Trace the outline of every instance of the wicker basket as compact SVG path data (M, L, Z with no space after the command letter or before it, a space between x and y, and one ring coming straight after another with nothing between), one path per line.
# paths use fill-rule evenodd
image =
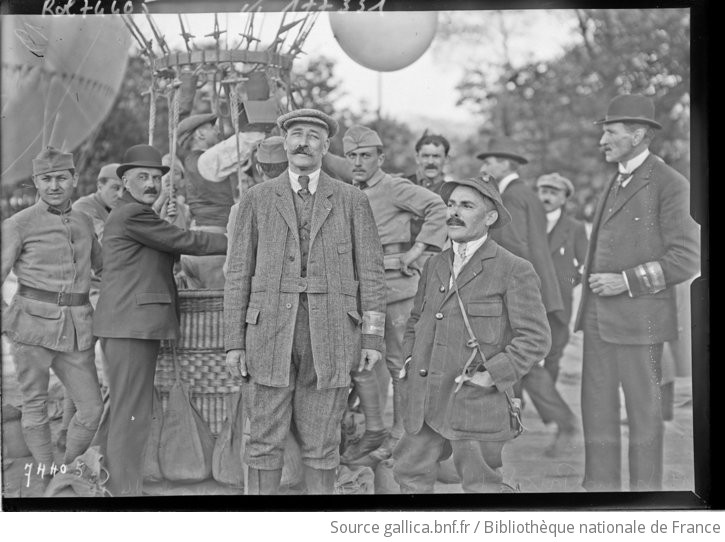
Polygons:
M188 386L193 402L214 435L218 435L225 419L228 406L225 397L239 390L239 385L230 377L225 364L225 353L223 343L223 290L179 290L179 302L181 337L176 343L177 358L181 369L181 379ZM163 341L156 368L155 383L161 395L164 409L168 400L169 391L175 380L174 365L170 341Z

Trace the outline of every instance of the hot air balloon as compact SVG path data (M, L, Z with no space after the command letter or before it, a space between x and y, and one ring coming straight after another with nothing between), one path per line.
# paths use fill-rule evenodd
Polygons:
M125 72L131 37L119 16L15 16L2 16L2 183L6 185L29 176L32 170L32 160L46 144L70 151L83 142L104 119L113 103Z
M429 47L435 35L437 27L437 12L384 12L336 12L328 14L333 35L347 55L353 60L364 67L381 72L400 70L418 60Z

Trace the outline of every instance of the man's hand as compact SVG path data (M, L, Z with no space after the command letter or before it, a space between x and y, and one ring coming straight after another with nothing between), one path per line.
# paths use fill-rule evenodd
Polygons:
M239 349L235 349L227 352L226 357L226 362L227 368L233 378L248 380L249 376L247 369L245 350Z
M462 378L464 383L465 384L474 385L482 387L490 387L495 385L493 380L488 371L481 372L477 370L472 377L465 374L460 375L454 380L457 384Z
M360 362L357 370L360 372L367 370L371 370L375 365L379 361L382 359L382 355L380 351L375 350L371 349L362 349L361 352Z
M627 291L627 286L621 273L594 273L589 276L589 285L593 293L602 296L612 296L620 294Z
M424 243L416 242L410 250L409 250L400 257L401 267L400 271L407 276L411 276L415 273L408 268L414 262L422 255L425 250L426 246Z

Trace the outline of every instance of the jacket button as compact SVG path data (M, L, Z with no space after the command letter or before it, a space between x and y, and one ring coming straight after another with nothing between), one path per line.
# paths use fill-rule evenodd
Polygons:
M287 303L286 306L287 309L291 309L292 308L292 304L291 303Z
M445 287L443 286L440 287L440 292L445 292Z
M293 256L289 256L289 261L294 261L295 259L295 257Z
M435 314L435 318L439 320L443 319L443 314L439 312Z
M419 375L422 377L426 377L428 373L429 372L425 369L420 369L419 371Z

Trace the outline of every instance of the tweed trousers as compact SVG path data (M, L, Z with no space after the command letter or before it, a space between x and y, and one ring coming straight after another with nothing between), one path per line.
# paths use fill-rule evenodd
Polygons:
M250 438L245 450L245 461L249 467L261 470L282 469L285 439L291 428L300 446L302 461L308 467L325 470L335 468L339 465L339 448L341 440L341 424L347 402L348 387L318 389L311 344L308 309L305 294L301 294L293 338L289 386L283 387L266 386L255 383L253 373L243 385L243 395L250 422Z

